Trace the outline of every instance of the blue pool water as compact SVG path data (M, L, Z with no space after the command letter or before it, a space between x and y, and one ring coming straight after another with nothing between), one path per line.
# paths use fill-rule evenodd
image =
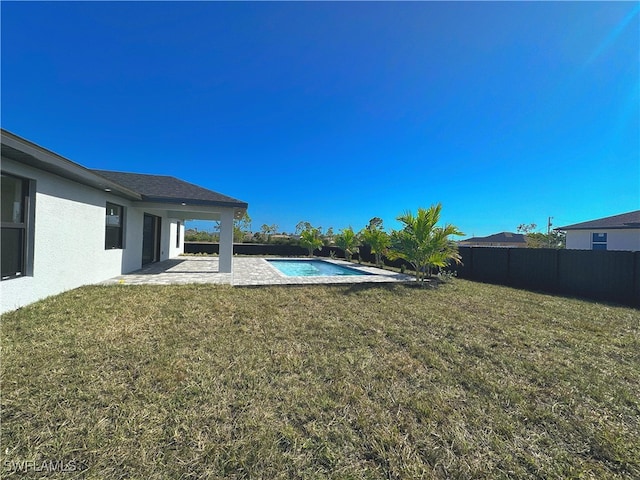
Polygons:
M273 260L267 260L268 262L286 276L342 276L365 275L367 274L348 267L342 266L320 260L283 260L275 259Z

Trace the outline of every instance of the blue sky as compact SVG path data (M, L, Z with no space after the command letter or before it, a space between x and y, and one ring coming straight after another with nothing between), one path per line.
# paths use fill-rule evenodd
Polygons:
M372 216L382 217L388 230L399 226L395 219L400 213L442 202L442 221L455 224L469 236L516 230L520 223L536 223L544 230L549 215L557 226L640 209L640 8L638 2L479 2L342 3L94 2L1 2L2 27L2 127L88 167L171 175L249 202L254 231L264 224L277 224L280 231L292 231L301 219L323 228L364 227Z

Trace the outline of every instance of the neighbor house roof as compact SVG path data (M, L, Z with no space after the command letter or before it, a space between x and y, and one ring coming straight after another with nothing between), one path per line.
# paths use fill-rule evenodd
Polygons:
M248 204L239 200L179 179L171 176L156 175L100 170L91 170L97 174L140 194L143 201L169 203L183 203L201 205L212 205L233 207L246 209Z
M560 227L555 229L564 231L569 230L577 230L608 229L640 229L640 210L598 219Z
M517 243L526 244L525 234L506 232L501 232L496 234L495 234L484 237L474 237L460 241L462 243Z

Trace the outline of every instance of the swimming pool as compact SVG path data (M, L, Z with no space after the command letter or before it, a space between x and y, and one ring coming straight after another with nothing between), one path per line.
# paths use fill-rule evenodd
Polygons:
M348 276L367 275L366 273L347 267L320 260L310 260L266 259L269 263L286 276Z

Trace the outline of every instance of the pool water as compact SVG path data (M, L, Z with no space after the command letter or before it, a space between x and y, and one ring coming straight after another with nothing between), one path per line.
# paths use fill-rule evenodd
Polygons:
M345 267L321 260L282 260L276 259L267 261L282 273L287 276L343 276L366 275L366 273L347 267Z

